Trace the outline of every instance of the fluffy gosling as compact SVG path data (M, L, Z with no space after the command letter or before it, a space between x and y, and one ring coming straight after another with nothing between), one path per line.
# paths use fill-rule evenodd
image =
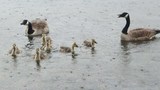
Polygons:
M12 47L13 48L9 51L9 55L10 53L13 57L17 57L17 54L21 53L20 52L20 51L16 45L17 44L13 44Z
M46 46L48 40L49 45L50 44L52 44L52 41L50 37L48 36L45 35L47 34L42 34L42 47L41 48L43 51Z
M44 50L48 53L50 53L52 48L51 44L51 40L49 38L46 42L45 47L44 45Z
M75 43L73 43L71 48L69 47L61 46L60 48L60 52L68 53L72 52L70 53L75 54L74 48L79 46L74 42Z
M36 50L36 54L34 55L34 59L36 62L39 67L40 65L40 61L45 58L45 56L38 47Z
M84 46L88 47L92 47L90 48L93 49L95 48L95 44L96 44L98 43L94 40L96 39L92 39L91 41L86 40L83 42Z

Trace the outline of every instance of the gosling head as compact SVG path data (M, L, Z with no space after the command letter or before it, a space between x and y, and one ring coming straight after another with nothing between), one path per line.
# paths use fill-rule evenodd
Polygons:
M16 48L16 44L15 43L12 45L13 47L14 50Z
M11 46L16 47L16 44L15 43Z
M92 44L96 43L96 44L98 43L94 40L96 39L92 39Z
M124 13L118 15L118 18L126 18L130 15L126 12L122 12Z
M73 47L78 47L78 46L75 41L73 44Z
M22 20L24 21L20 24L23 25L28 25L29 23L29 21L27 20Z

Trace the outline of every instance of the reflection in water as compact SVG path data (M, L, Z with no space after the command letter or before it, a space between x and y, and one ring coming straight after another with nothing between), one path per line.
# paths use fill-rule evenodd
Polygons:
M93 47L91 50L92 57L94 57L96 53L96 51Z
M73 53L72 55L72 59L76 59L75 55Z
M76 64L77 62L76 58L74 57L72 57L72 60L73 64Z
M123 51L122 52L123 58L122 59L124 63L129 64L131 61L130 57L131 51L130 51L133 47L144 44L147 44L151 41L143 41L129 42L121 41L121 48Z
M72 55L72 59L76 59L76 55L77 56L79 55L75 53L72 53L71 57Z
M96 50L95 49L91 49L91 54L95 54L96 52Z
M17 67L17 58L13 58L14 62L13 60L14 64L13 63L14 67Z
M40 63L35 65L37 66L37 71L40 71L41 70L41 66Z
M73 65L74 64L78 63L77 62L76 57L79 55L75 53L72 53L71 57L72 56Z
M29 42L33 40L33 37L32 36L28 36L28 38Z
M130 52L128 47L129 43L130 42L125 42L121 41L121 49L123 50L121 54L122 54L122 60L125 64L129 64L131 61L130 56Z
M33 44L33 37L29 36L28 35L28 39L29 43L26 45L24 45L28 48L30 48Z

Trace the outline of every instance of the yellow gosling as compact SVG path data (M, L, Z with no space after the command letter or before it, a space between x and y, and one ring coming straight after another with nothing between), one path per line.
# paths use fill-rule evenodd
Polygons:
M51 39L47 39L44 49L47 53L50 53L52 48L51 41Z
M46 42L46 34L42 34L42 46L44 46Z
M9 55L10 54L14 57L16 57L18 53L19 55L20 51L16 45L17 44L13 44L12 47L13 48L9 51Z
M47 34L42 34L42 46L41 48L43 51L46 46L48 40L49 44L53 43L52 42L51 38L48 36L45 35Z
M34 60L36 61L37 65L40 65L40 61L45 58L45 56L38 47L36 50L36 54L34 56Z

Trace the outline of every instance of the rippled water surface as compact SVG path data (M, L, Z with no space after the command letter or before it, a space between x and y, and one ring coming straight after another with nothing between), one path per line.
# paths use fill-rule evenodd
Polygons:
M120 41L120 37L121 31L125 24L125 20L117 18L117 15L125 11L130 13L131 21L130 28L142 27L153 28L160 28L159 24L160 16L160 0L0 0L0 42L0 86L1 90L71 90L160 90L160 74L159 70L160 66L160 35L157 35L156 39L152 41L133 43L124 43ZM53 48L54 48L50 54L46 54L46 58L41 63L41 67L37 67L33 57L36 48L41 46L41 37L37 37L33 38L33 45L29 47L25 47L29 43L28 39L25 35L26 26L21 26L20 23L25 19L32 20L36 18L47 18L50 31L49 35L53 41ZM75 51L78 56L72 58L71 54L63 54L58 51L61 45L71 46L74 41L80 46ZM87 39L91 39L94 38L98 43L96 46L95 51L92 52L90 49L83 46L82 42ZM19 48L20 48L21 52L15 60L8 53L13 43L16 43Z

